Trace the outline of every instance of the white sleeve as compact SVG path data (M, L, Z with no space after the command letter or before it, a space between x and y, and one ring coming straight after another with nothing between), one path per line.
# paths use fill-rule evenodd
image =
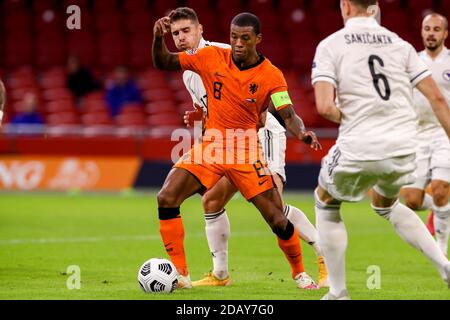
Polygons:
M337 71L334 63L334 59L332 51L328 49L328 47L325 42L322 41L317 48L312 68L312 85L320 81L330 82L334 87L337 87L338 80L337 77Z
M186 71L183 74L183 81L186 88L190 95L194 105L195 104L201 105L201 104L196 95L195 88L191 88L190 85L189 78L189 74L192 72Z
M427 65L421 60L416 51L412 46L408 44L409 48L409 54L406 69L411 81L412 86L414 87L424 79L431 75L431 73L428 69Z

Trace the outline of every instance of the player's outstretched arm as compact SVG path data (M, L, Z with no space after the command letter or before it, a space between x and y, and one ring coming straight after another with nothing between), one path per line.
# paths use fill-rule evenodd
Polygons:
M292 105L283 108L277 111L280 115L284 121L289 132L290 132L296 137L302 141L309 145L315 150L321 150L322 148L315 133L311 131L307 131L304 124L302 120L295 112Z
M3 83L0 79L0 125L1 127L4 110L4 108L6 100L6 91Z
M153 63L156 68L160 70L165 70L172 71L181 70L181 66L179 61L178 54L169 52L165 44L164 40L164 36L170 32L170 20L167 16L156 21L154 27L154 38L152 47L152 51Z
M437 85L430 75L423 80L417 85L417 89L428 99L436 116L450 139L450 111L449 106L445 98L440 91Z
M335 88L331 83L323 81L318 81L314 86L316 105L319 114L323 117L328 120L339 124L341 123L342 113L336 105L335 100Z

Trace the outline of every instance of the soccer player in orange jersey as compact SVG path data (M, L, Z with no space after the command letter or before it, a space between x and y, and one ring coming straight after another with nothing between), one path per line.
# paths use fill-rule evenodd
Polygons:
M229 273L228 258L228 242L231 232L230 224L227 211L225 207L237 192L236 187L224 176L213 188L203 195L202 204L204 211L206 236L213 263L213 270L205 275L202 279L192 282L192 286L229 286L232 281ZM283 189L287 180L285 170L286 134L286 130L273 114L274 110L270 110L262 122L265 126L258 131L259 139L267 165L272 174L278 191L283 199ZM208 41L203 38L203 28L196 13L192 8L184 7L179 7L169 14L172 37L176 47L181 52L193 49L199 49L211 46L217 46L223 48L230 48L229 44ZM321 249L318 243L318 232L308 218L300 209L284 203L284 213L293 224L301 239L312 247L318 259L318 284L321 288L327 286L328 277ZM196 120L199 125L207 111L208 99L202 80L199 75L191 71L183 71L183 81L193 100L195 111L187 111L184 118L185 123L188 127L193 125ZM303 286L307 288L315 283L311 277L305 272Z
M258 147L251 144L252 136L257 140L258 124L271 103L284 120L289 131L316 150L322 148L314 133L306 130L300 118L296 115L287 91L287 85L283 75L270 61L257 53L256 47L261 41L259 18L251 14L245 12L235 17L231 24L231 50L212 46L198 50L191 50L185 53L170 53L164 43L164 35L170 32L169 18L159 19L154 25L153 62L156 68L163 70L190 70L200 75L209 98L204 137L201 144L197 145L177 163L169 174L158 196L160 231L167 252L180 273L179 286L188 288L191 284L184 251L184 229L180 214L180 206L184 200L196 193L203 193L211 188L224 176L237 187L246 199L255 205L278 238L278 243L290 263L294 280L298 283L304 268L302 264L300 242L293 225L283 213L283 206L281 198L275 187L272 177ZM199 150L201 155L201 161L193 161ZM244 137L235 132L245 132Z

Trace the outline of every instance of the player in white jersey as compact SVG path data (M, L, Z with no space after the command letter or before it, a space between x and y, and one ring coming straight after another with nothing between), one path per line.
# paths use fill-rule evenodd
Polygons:
M192 282L192 286L226 286L231 284L231 279L228 270L228 242L230 235L230 225L225 206L238 190L225 176L208 192L201 198L205 214L207 240L213 259L213 271L207 274L199 281ZM274 174L274 180L281 194L286 178L285 169L286 131L271 113L267 111L266 120L261 120L266 126L259 131L259 138L269 168ZM171 13L171 30L173 39L178 50L183 51L199 49L208 46L230 47L229 45L215 42L205 41L202 36L203 30L194 11L189 8L179 8ZM320 248L317 241L318 237L317 231L302 211L295 207L286 205L285 213L298 231L301 238L313 247L318 258L319 270L319 285L324 287L328 286L327 281L328 276ZM186 113L185 121L188 126L190 118L196 117L201 120L207 111L207 100L206 91L199 75L190 71L184 71L183 78L185 84L198 111ZM299 287L305 289L316 289L317 287L311 277L305 273L298 283ZM190 279L181 279L187 288L191 287Z
M346 286L345 257L347 242L347 232L340 213L341 202L356 202L362 200L372 187L372 206L376 213L390 221L401 238L421 252L432 261L450 288L450 262L442 253L419 217L410 209L398 201L400 188L414 181L415 155L416 118L412 104L412 86L417 87L427 98L450 138L450 110L426 66L420 59L412 46L379 24L368 12L368 7L377 4L377 0L341 0L341 10L345 27L322 41L318 47L313 65L312 80L314 87L318 112L325 118L340 124L339 135L336 144L322 162L319 185L315 192L316 200L316 218L320 244L323 251L329 274L330 290L323 300L349 299ZM337 97L339 108L335 102Z
M434 213L432 218L438 244L443 253L448 256L448 244L450 229L450 206L449 202L450 172L450 143L441 125L433 113L428 101L418 90L414 90L414 103L419 119L419 123L417 139L418 145L417 158L416 183L405 187L402 192L407 206L414 210L423 210L432 209ZM446 18L437 14L430 14L423 19L422 30L422 36L425 48L419 55L432 73L434 79L448 102L450 102L450 52L445 46L445 41L448 36L448 22ZM432 197L425 192L427 186L431 182Z

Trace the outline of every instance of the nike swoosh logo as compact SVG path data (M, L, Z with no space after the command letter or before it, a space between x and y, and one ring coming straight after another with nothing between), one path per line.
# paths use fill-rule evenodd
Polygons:
M259 182L259 186L261 186L267 182L269 180L267 179L261 182Z
M226 78L226 76L220 74L220 73L217 72L216 71L215 76L219 77Z

